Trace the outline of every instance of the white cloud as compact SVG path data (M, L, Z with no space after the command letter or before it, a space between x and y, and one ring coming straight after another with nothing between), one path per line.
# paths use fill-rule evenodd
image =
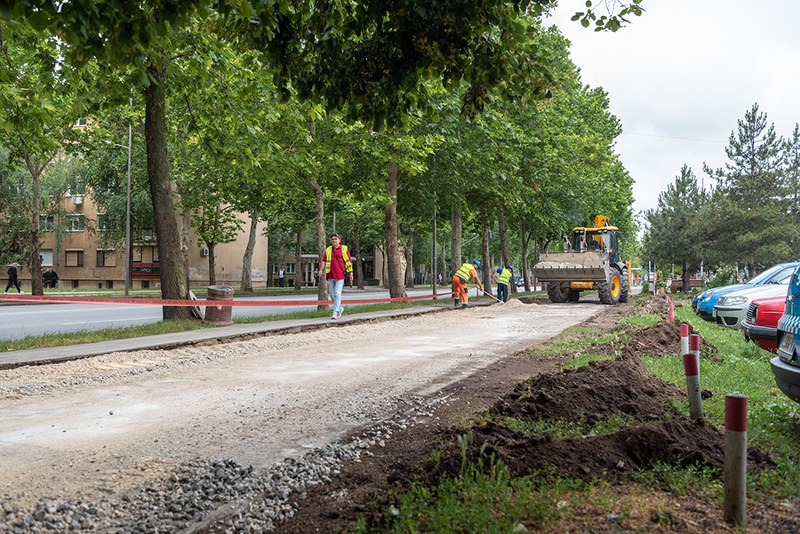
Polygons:
M614 33L597 33L568 20L573 13L582 9L583 1L562 0L552 19L572 43L571 57L581 71L584 83L605 89L609 94L611 111L621 120L623 130L616 147L622 161L635 180L634 193L636 211L656 208L658 196L679 172L683 164L689 165L699 179L703 179L703 161L716 168L725 164L724 147L739 121L755 102L775 125L778 135L787 137L800 119L800 40L796 26L800 18L800 1L782 0L759 3L741 0L644 0L646 12L640 17L633 17L631 25Z

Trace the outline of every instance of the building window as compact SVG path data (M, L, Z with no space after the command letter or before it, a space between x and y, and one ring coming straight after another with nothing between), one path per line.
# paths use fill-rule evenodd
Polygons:
M106 284L107 289L113 289L114 287L114 281L112 280L108 280L107 279Z
M96 267L115 267L117 264L115 251L111 250L96 250Z
M83 127L86 126L87 122L87 118L81 118L77 120L75 126L79 127Z
M153 246L142 246L140 247L135 247L132 252L132 262L149 263L159 263L157 247Z
M71 283L71 287L74 289L78 289L79 287L79 280L72 280Z
M51 214L50 216L40 216L40 231L45 232L52 232L54 229L54 218Z
M65 253L65 266L70 267L84 267L84 254L83 250L66 250Z
M113 223L112 219L108 217L106 213L99 213L98 215L97 230L101 232L105 232L109 231L113 229Z
M66 216L66 232L80 232L84 231L85 225L85 220L83 215L77 214L70 214Z
M43 267L53 267L54 263L53 262L53 249L40 249L41 265Z
M149 289L150 287L150 282L146 280L141 282L141 288L144 289Z
M296 264L294 263L288 263L286 267L286 274L295 274L296 270Z

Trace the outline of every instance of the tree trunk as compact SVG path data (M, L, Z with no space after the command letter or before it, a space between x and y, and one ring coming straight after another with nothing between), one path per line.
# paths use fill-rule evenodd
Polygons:
M525 290L530 292L530 281L528 277L527 261L528 255L528 248L530 240L530 236L527 235L525 222L522 220L520 227L521 251L522 258L518 269L520 269L523 277Z
M491 293L491 280L489 271L490 267L489 260L489 226L486 220L485 216L482 225L482 241L481 245L482 259L482 264L480 273L485 292Z
M326 246L326 233L324 217L324 194L320 186L314 177L308 177L307 182L312 190L315 198L316 210L316 225L317 247L320 252L319 262L316 268L318 270L324 257ZM327 300L328 296L327 291L327 284L324 275L319 278L317 299L321 301ZM329 309L327 305L318 305L317 309L321 311ZM313 131L313 121L311 125Z
M295 291L300 291L302 286L302 233L299 231L296 232L295 249L295 260L294 287Z
M462 264L461 246L462 232L462 214L460 201L456 201L456 205L451 212L451 254L450 275L452 275L458 271Z
M181 244L181 256L184 267L184 271L186 274L186 280L187 288L190 288L190 284L189 275L190 271L189 262L189 250L191 246L190 227L191 229L191 214L190 210L183 210L181 221L181 230L180 234Z
M166 100L165 96L166 68L152 65L148 68L151 82L144 90L145 106L145 132L147 152L147 168L157 236L160 270L161 293L163 299L186 299L188 295L188 285L186 281L186 273L181 255L180 235L176 218L167 149L166 128ZM173 307L165 306L162 313L164 319L190 319L192 315L189 307Z
M240 288L242 291L253 292L252 281L252 258L257 236L257 230L259 219L259 212L255 208L251 213L251 220L247 243L243 259Z
M505 222L504 208L504 204L501 203L498 210L498 231L500 238L503 267L506 267L512 264L508 246L507 229ZM517 293L517 287L514 279L510 283L509 293Z
M415 272L413 266L414 233L412 233L408 236L405 251L405 259L406 263L405 278L405 288L414 288L414 282Z
M500 239L502 260L503 266L504 267L511 265L510 257L507 239L507 234L504 216L504 205L500 204L497 215L498 217L498 231Z
M205 242L209 252L208 258L209 274L209 285L217 285L215 266L215 242Z
M441 265L442 283L446 285L448 282L448 271L446 261L446 254L445 245L443 242L441 245Z
M40 178L43 167L26 157L26 163L33 179L33 186L31 210L32 210L31 231L31 252L29 260L29 268L31 276L31 294L36 295L43 295L43 282L41 269L40 250L40 213L41 199Z
M353 225L353 238L354 264L355 262L354 268L356 279L358 289L363 290L365 286L364 281L363 265L360 238L360 230L358 224Z
M398 298L405 297L406 293L403 284L403 277L400 248L398 241L397 198L397 189L399 178L399 170L395 162L391 162L385 178L385 183L390 202L385 206L384 233L386 242L389 291L390 298Z

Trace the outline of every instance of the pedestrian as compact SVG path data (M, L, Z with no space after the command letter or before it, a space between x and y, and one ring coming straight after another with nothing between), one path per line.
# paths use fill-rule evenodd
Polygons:
M20 284L18 280L18 275L17 268L18 264L12 262L8 267L7 271L8 279L7 285L5 289L5 294L13 285L18 291L18 293L23 293L21 290Z
M503 302L507 302L509 293L509 285L512 278L512 272L513 266L509 266L507 267L498 267L496 270L495 276L492 277L496 279L497 285L497 298Z
M462 309L468 308L468 293L466 284L472 278L476 280L480 289L484 290L477 271L481 266L481 262L477 259L470 263L464 263L452 277L452 284L454 299L454 307L459 308L459 301Z
M342 245L340 236L334 232L331 236L331 243L321 256L322 258L318 274L320 278L324 274L329 286L329 292L333 301L332 314L331 318L334 319L341 317L343 310L341 302L342 293L346 275L349 279L349 283L352 287L353 276L352 263L352 259L346 245Z
M437 279L438 285L441 286L443 282L443 276L441 272L439 274L438 272Z
M285 286L285 270L282 266L279 270L278 275L278 283L280 288L284 288Z

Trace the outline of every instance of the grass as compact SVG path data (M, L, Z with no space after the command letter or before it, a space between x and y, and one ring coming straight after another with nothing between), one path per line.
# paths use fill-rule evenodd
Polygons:
M602 480L587 482L559 479L546 472L515 479L495 458L483 456L474 463L463 460L459 476L445 476L434 487L414 482L407 491L391 491L382 511L380 525L368 525L365 518L359 520L355 531L416 532L517 532L533 529L549 532L572 530L576 521L591 525L592 518L615 516L621 523L635 518L644 529L654 529L654 501L670 509L673 496L695 495L712 503L721 503L724 486L719 472L709 467L659 464L650 469L637 472L622 486L610 485ZM748 435L750 446L757 446L770 453L777 464L776 468L748 475L748 498L793 502L800 501L800 406L789 399L776 388L769 364L771 354L745 342L740 331L709 323L694 315L686 300L676 307L676 321L691 323L704 339L718 349L720 357L715 360L701 356L701 386L713 394L704 404L706 421L719 427L724 427L724 398L727 393L738 392L748 396ZM622 319L616 333L604 334L590 328L578 326L565 330L549 348L532 351L533 357L569 353L577 356L570 365L613 356L592 353L592 347L624 340L631 329L647 328L661 321L657 316L646 314ZM534 437L548 434L555 440L614 432L631 424L623 415L590 426L584 421L558 421L503 418L495 422L522 435ZM682 359L667 357L644 357L644 361L652 373L664 380L685 387ZM688 401L677 407L688 415Z
M771 453L778 464L777 469L750 477L748 481L751 490L770 493L780 497L800 497L800 452L796 446L800 441L800 404L793 402L776 387L769 361L774 355L761 349L752 343L745 342L740 329L724 327L701 319L695 315L686 301L684 306L676 306L676 321L690 323L703 339L716 347L719 354L718 360L704 359L701 351L700 379L701 387L712 392L712 397L704 400L704 413L707 420L720 427L724 426L724 397L730 393L741 393L748 397L748 443ZM685 386L682 362L675 358L643 358L650 371L663 380ZM683 403L681 407L688 414L688 403Z
M585 417L581 417L577 421L540 419L531 421L523 420L517 418L505 417L495 422L512 430L519 435L530 437L543 437L547 435L559 440L571 438L581 438L608 434L630 426L634 423L633 419L622 414L613 414L609 418L598 421L592 424L588 423Z

